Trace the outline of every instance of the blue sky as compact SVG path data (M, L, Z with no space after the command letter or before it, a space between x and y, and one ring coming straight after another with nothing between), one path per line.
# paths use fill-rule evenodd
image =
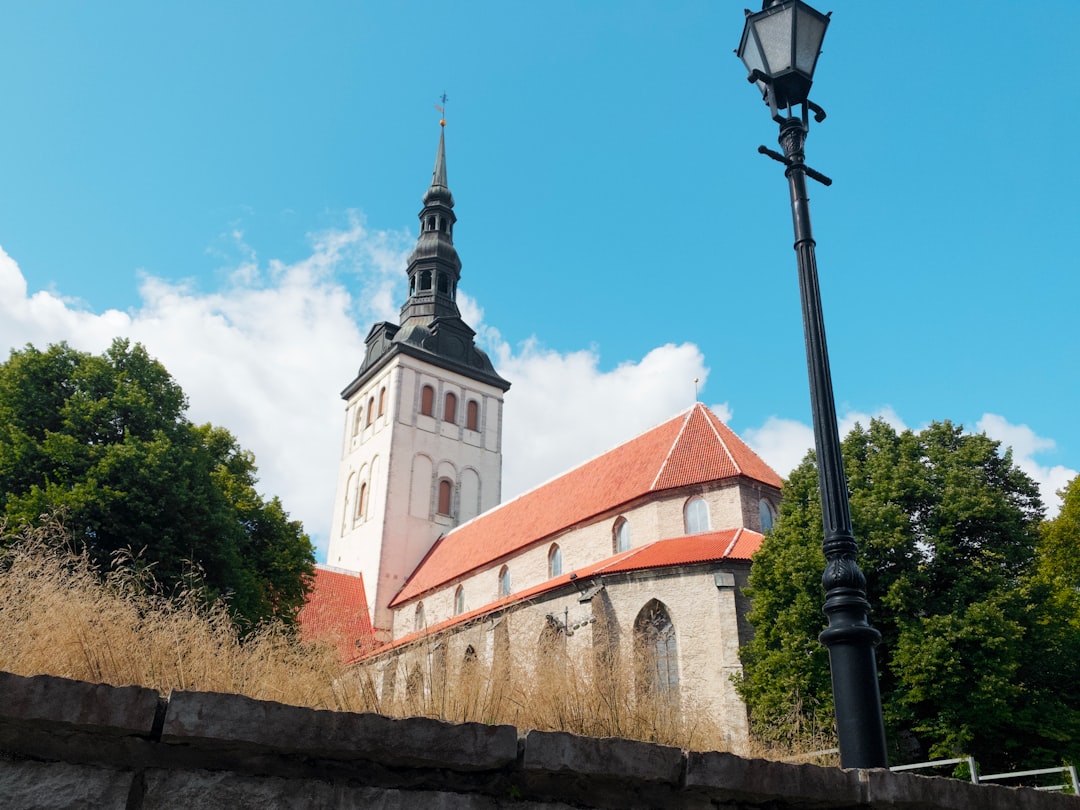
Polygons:
M265 485L324 545L343 421L338 395L361 362L363 337L374 320L395 319L438 136L437 96L447 93L448 181L456 198L466 314L514 385L507 397L504 496L519 492L673 415L694 401L694 376L702 379L700 396L785 475L812 441L790 214L782 167L755 153L759 143L775 147L776 129L733 53L743 27L742 5L714 2L386 3L382 2L9 3L0 36L0 349L62 340L99 352L119 333L141 341L173 371L191 398L191 417L225 425L256 453ZM915 429L948 418L1003 440L1050 494L1080 469L1076 329L1080 170L1067 145L1080 127L1080 5L1073 1L891 4L836 0L817 75L812 96L830 115L810 132L807 162L836 181L810 190L835 391L842 427L876 413Z

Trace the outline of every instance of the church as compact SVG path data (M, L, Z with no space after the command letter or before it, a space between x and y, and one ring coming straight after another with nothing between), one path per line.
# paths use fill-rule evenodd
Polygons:
M729 677L740 671L739 648L750 637L745 589L752 556L772 524L780 499L781 478L714 414L700 403L605 453L503 504L501 497L503 408L510 382L500 377L462 318L455 299L463 265L454 246L454 199L447 185L445 127L441 130L431 184L422 197L419 238L407 264L408 292L398 323L380 322L369 331L362 366L342 393L346 406L327 566L318 566L313 592L299 620L308 638L336 629L344 658L368 669L384 699L399 689L430 689L423 679L462 662L481 664L494 673L509 662L559 653L601 655L624 662L643 688L721 717L734 747L747 739L746 713Z

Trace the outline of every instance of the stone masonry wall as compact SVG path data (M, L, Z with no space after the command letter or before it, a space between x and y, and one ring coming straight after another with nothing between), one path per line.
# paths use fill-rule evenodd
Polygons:
M699 753L617 739L590 739L557 732L519 731L513 727L447 723L421 718L396 720L377 715L320 711L214 693L174 692L167 697L141 687L113 687L45 676L25 677L0 672L0 806L12 810L209 808L343 808L471 810L553 810L564 808L863 808L1033 810L1080 807L1077 797L879 771L844 770L752 760L721 753Z

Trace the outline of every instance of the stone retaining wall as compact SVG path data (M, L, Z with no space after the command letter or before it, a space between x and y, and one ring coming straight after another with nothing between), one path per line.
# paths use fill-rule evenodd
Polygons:
M847 770L746 759L720 752L700 753L617 739L592 739L557 732L519 731L512 727L321 711L215 693L174 692L167 697L141 687L113 687L45 676L25 677L0 672L0 805L4 808L152 810L159 808L342 808L470 810L584 808L858 808L1044 810L1080 808L1080 799L1028 790L872 770Z

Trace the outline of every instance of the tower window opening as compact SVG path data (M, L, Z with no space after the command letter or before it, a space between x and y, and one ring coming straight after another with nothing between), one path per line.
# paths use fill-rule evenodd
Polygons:
M352 433L355 437L360 431L362 423L362 407L358 405L356 408L354 416Z
M434 217L428 217L426 221L426 230L435 230Z
M449 284L447 275L443 273L438 273L438 292L445 294L449 294Z
M411 296L415 293L416 289L416 281L415 277L410 277L409 282L409 295Z
M464 590L462 585L459 585L455 591L454 602L454 609L455 615L459 615L465 612L465 605Z
M366 517L368 488L366 481L360 484L355 517L357 521L361 521Z
M430 270L425 270L421 272L420 287L421 291L430 290L432 286L432 276Z
M447 220L444 218L439 218L439 230L444 233L448 233Z
M373 421L375 401L374 396L371 396L368 401L365 426L371 426Z
M426 416L434 416L434 388L428 384L422 387L420 413Z
M445 397L444 412L443 417L445 422L456 424L457 396L452 392L448 392Z
M438 514L446 516L451 515L452 489L452 485L450 481L446 479L441 479L438 484L438 503L437 508Z
M466 423L467 429L474 431L479 431L479 403L475 400L469 400L467 404Z
M387 396L387 388L382 387L379 394L378 415L380 417L384 416Z

